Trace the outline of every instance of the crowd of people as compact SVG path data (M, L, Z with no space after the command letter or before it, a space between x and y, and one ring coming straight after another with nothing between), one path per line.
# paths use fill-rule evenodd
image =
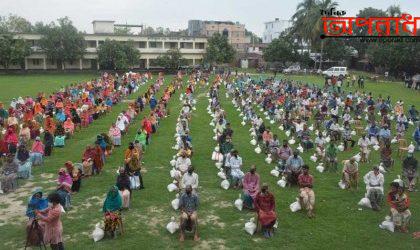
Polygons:
M401 179L397 178L391 183L392 189L388 195L388 202L391 207L392 221L399 231L407 233L410 217L408 192L414 191L418 173L417 168L418 162L413 153L419 150L419 127L418 112L412 104L406 116L403 101L392 102L391 97L374 99L372 93L358 92L347 92L328 82L322 87L289 80L275 80L271 78L263 80L254 80L248 76L226 78L225 86L229 95L233 97L232 102L238 109L243 120L242 124L250 123L251 127L251 144L258 145L254 152L267 154L266 162L274 161L277 165L274 174L286 181L288 187L297 185L299 189L298 199L300 208L305 208L310 218L314 217L315 197L313 189L313 178L308 172L310 163L304 161L300 154L313 151L314 155L310 157L312 161L322 163L316 168L320 171L338 172L340 153L350 151L356 153L353 157L344 156L341 160L343 166L340 183L344 189L358 189L359 177L359 163L373 164L372 169L362 177L367 187L364 199L368 201L366 206L379 212L383 203L384 191L384 174L392 170L395 157L403 158ZM285 133L286 138L281 145L279 137L269 126L278 126L278 132ZM408 145L406 135L410 126L414 127L413 141ZM380 162L373 163L370 156L372 151L380 151ZM391 144L396 144L397 154L393 153ZM294 150L292 147L296 142L298 146ZM395 210L396 202L400 209ZM397 196L394 188L400 192Z
M32 166L43 166L44 158L52 155L55 148L65 147L66 141L72 137L75 132L87 126L97 119L109 112L113 106L138 89L139 84L144 83L147 79L146 75L133 74L115 75L104 73L100 78L78 84L69 85L52 94L40 93L34 98L30 97L13 99L8 109L0 102L0 128L2 132L0 136L0 159L5 161L0 171L0 192L11 192L17 187L17 178L27 179L32 177Z
M267 183L262 184L256 166L252 165L245 174L242 158L233 143L234 131L220 102L221 88L225 88L227 98L232 97L232 102L242 120L242 125L250 124L251 140L257 154L265 153L267 164L275 163L276 167L271 173L276 176L280 187L298 187L297 202L291 205L292 212L305 208L308 218L315 217L314 177L310 174L311 166L318 161L317 171L339 173L339 186L343 189L358 190L360 177L366 185L366 193L359 204L380 212L385 199L389 205L392 223L399 232L408 232L411 215L409 193L415 191L418 174L418 163L414 153L420 149L420 134L418 113L414 105L405 113L403 101L392 102L391 97L375 99L371 93L359 92L346 92L329 82L323 87L287 80L278 80L271 78L255 80L246 75L217 75L209 88L209 105L207 109L212 118L210 125L214 127L216 146L212 156L219 170L218 176L222 178L221 187L241 190L240 206L255 212L257 220L256 230L261 230L265 238L271 238L277 225L276 200ZM27 226L27 245L50 244L52 249L64 249L61 219L62 213L71 208L71 197L82 190L82 182L102 172L106 161L116 147L122 146L122 137L126 135L140 113L149 105L150 113L143 116L135 135L124 152L124 165L118 167L116 181L111 185L103 205L104 232L112 237L124 233L123 212L130 209L133 190L145 189L142 158L154 134L158 131L161 120L171 114L167 104L175 92L183 87L183 76L179 72L165 89L159 99L157 95L164 83L164 77L161 72L155 82L123 111L110 126L109 131L97 135L96 141L86 146L79 164L67 160L59 170L55 191L46 196L40 188L35 189L29 199L26 214L29 219ZM121 76L104 73L98 80L70 86L47 97L40 93L35 101L30 98L13 100L8 111L0 104L0 124L5 132L0 138L1 167L0 178L2 191L7 192L16 189L16 178L30 178L32 165L42 165L45 157L51 155L53 147L64 147L66 141L81 127L87 126L152 78L150 74L140 74L128 73ZM191 161L194 155L190 125L196 102L193 95L199 82L203 88L209 82L208 76L199 71L191 75L179 100L182 104L175 128L175 154L171 162L173 183L167 186L169 191L176 191L176 197L172 204L175 209L180 211L180 241L184 241L187 232L194 232L194 240L198 241L199 179ZM402 160L401 176L390 183L390 191L385 195L385 175L393 170L396 156ZM410 127L414 127L413 141L408 145L406 137ZM362 175L359 164L371 165L371 170ZM373 162L371 153L378 150L381 161ZM303 153L314 153L310 158L312 162L304 160ZM280 143L279 133L284 133L286 138ZM398 149L396 153L392 149L393 144ZM339 172L340 161L343 167ZM351 152L356 155L348 157Z

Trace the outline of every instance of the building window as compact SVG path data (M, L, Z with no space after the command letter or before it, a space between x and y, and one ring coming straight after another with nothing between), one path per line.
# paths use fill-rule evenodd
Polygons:
M90 48L96 48L96 41L89 40L85 42L87 42L87 47Z
M32 59L33 65L38 66L41 64L41 60L39 59Z
M224 29L222 33L222 35L228 37L229 35L229 31L226 29Z
M149 47L152 48L157 48L157 43L155 42L149 42Z
M146 48L146 42L142 41L144 42L139 42L139 48Z
M205 48L205 44L203 43L195 43L195 49L204 49Z

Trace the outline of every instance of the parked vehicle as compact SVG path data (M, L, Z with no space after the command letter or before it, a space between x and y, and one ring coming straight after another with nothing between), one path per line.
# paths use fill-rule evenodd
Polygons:
M341 76L346 76L348 75L347 71L347 67L332 67L322 72L322 74L329 77L336 76L336 77Z
M300 65L294 65L290 66L282 71L284 72L282 73L296 73L300 72L301 68L300 70Z

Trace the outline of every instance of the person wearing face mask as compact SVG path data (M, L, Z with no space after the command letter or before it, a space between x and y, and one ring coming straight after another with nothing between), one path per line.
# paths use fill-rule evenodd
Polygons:
M298 178L298 182L300 189L299 197L299 201L302 207L306 209L309 218L313 218L314 217L314 213L315 195L313 189L313 176L309 174L309 166L305 165L302 168L302 173L300 174Z
M261 190L256 196L254 204L258 219L259 223L262 227L263 233L266 238L269 238L273 236L273 227L277 219L277 214L276 216L275 208L276 208L274 195L268 190L268 185L264 183L261 188Z
M260 190L260 178L258 174L256 173L256 169L255 165L252 165L250 171L246 173L242 182L243 184L243 194L244 206L249 209L254 209L254 201L257 195Z
M182 179L180 185L182 189L184 189L188 186L191 186L194 193L198 193L197 192L199 181L199 179L198 174L194 172L194 167L189 165L187 173L185 173L182 177Z
M197 241L199 240L198 227L198 219L197 212L199 205L199 199L197 195L192 192L192 185L187 185L184 192L181 196L179 205L181 214L180 217L180 242L184 241L185 237L185 231L189 231L194 232L194 240Z
M301 156L299 156L297 151L295 151L292 156L290 156L286 163L286 168L285 173L287 177L287 182L289 186L296 185L297 183L299 174L301 173L302 167L304 164L304 162Z

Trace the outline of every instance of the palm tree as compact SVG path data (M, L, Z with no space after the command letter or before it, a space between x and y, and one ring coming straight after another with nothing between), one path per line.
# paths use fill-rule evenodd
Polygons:
M296 12L292 17L293 25L293 31L299 36L301 40L309 44L312 48L316 48L320 40L319 36L320 36L322 29L323 23L321 19L320 10L329 10L338 6L338 3L332 0L304 0L303 2L299 3L297 7ZM320 43L321 47L321 54L320 69L322 66L323 40L322 39Z

